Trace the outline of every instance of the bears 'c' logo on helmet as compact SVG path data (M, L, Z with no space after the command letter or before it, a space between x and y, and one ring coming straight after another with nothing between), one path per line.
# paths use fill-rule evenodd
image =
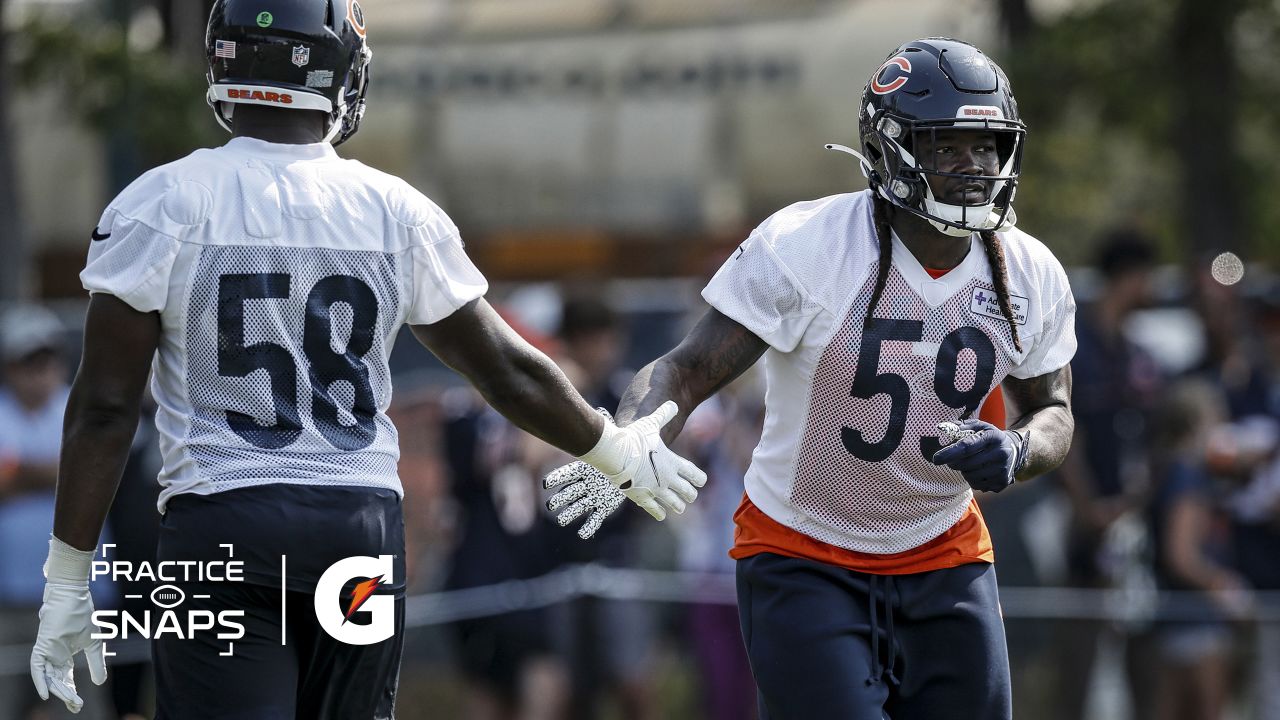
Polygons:
M871 88L875 94L882 95L890 93L904 86L912 69L910 61L904 56L895 56L884 63L872 77ZM880 83L881 79L887 72L889 76L898 75L886 83ZM890 70L897 67L897 71Z
M357 33L362 37L366 36L365 18L362 8L357 0L349 0L349 20Z

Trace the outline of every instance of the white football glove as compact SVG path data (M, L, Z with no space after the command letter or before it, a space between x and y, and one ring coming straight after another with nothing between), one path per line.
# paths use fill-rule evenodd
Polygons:
M679 413L676 403L668 400L653 413L625 427L618 427L609 419L597 444L578 459L601 471L607 479L627 497L660 521L666 518L668 508L679 515L697 496L697 489L706 483L706 475L697 466L672 452L664 444L659 434L662 427Z
M97 685L103 684L107 677L103 642L90 637L94 629L91 619L94 608L88 585L91 563L95 552L77 550L51 535L49 555L44 567L46 583L39 615L40 623L30 662L32 680L41 699L47 700L51 694L61 700L72 713L78 713L83 708L83 701L77 693L73 672L75 654L84 651L92 680Z
M576 533L584 540L591 538L607 518L625 502L627 496L610 482L609 478L596 468L582 461L576 461L556 469L545 477L544 486L548 490L564 485L562 489L548 499L546 505L549 511L555 512L564 508L556 517L559 527L565 527L589 511L590 515Z

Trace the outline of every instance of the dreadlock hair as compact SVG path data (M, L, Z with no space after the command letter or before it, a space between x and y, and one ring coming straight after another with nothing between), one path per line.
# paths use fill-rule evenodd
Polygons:
M892 259L892 238L891 223L892 205L877 194L873 194L873 218L878 240L879 256L876 280L864 324L869 325L886 286ZM987 259L992 270L993 282L998 304L1010 327L1014 346L1019 352L1023 351L1008 289L1008 272L1001 241L994 231L987 230L980 233Z
M1008 274L1005 256L1003 252L1002 242L993 230L985 230L980 234L988 261L992 271L993 282L999 306L1009 324L1015 348L1019 353L1023 351L1008 289Z
M863 326L869 326L880 299L886 286L892 259L891 205L877 193L873 192L873 219L877 235L879 255L876 281Z

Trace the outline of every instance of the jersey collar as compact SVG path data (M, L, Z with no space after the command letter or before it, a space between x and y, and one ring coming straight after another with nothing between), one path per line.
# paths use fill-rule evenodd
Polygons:
M255 138L241 136L232 138L224 147L235 152L268 161L281 162L294 162L299 161L338 158L333 146L327 142L307 144L289 144L273 143Z
M892 257L894 265L912 288L929 306L936 307L942 304L956 293L966 287L970 280L981 271L985 256L981 241L976 233L969 237L970 248L964 259L954 268L937 280L932 277L894 232L892 236L893 252Z

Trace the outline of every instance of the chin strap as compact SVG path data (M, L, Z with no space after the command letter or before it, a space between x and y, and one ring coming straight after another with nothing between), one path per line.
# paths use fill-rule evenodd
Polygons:
M988 214L987 223L983 226L959 227L954 226L928 218L930 225L940 232L953 237L966 237L975 232L991 231L996 232L1004 231L1013 228L1016 223L1016 213L1010 207L1002 222L999 212L993 210Z
M1016 224L1017 218L1014 208L1010 206L1002 222L999 221L998 214L993 212L992 222L999 222L998 226L992 229L996 231L1001 231L1013 228Z
M960 228L953 226L931 219L927 219L928 223L936 230L941 233L951 237L961 238L968 237L975 232L979 232L981 230Z
M340 98L337 112L329 118L329 126L323 140L326 143L333 143L335 139L344 131L346 123L345 121L347 108L344 98Z

